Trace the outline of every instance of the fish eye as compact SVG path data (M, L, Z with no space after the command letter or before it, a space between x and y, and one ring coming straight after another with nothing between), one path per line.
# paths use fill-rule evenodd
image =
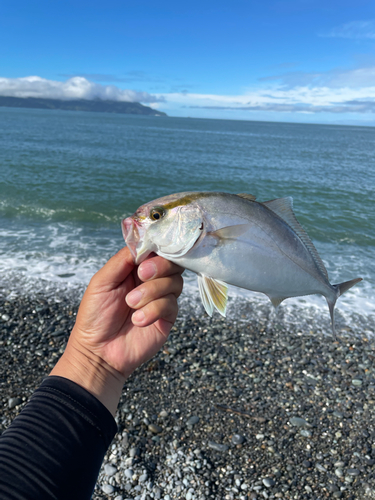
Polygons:
M165 215L165 211L163 208L159 207L156 207L152 209L150 213L150 218L155 221L159 220L160 219Z

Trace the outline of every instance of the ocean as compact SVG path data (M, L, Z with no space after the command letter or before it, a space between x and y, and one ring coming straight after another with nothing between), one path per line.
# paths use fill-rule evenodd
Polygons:
M167 194L184 191L222 191L234 193L247 192L256 195L258 202L286 196L293 196L295 214L313 241L327 268L332 284L358 277L365 279L338 300L336 311L338 330L372 336L375 323L375 128L362 127L140 116L99 113L0 108L0 295L8 297L41 293L58 298L63 294L79 298L91 277L124 243L120 223L122 218L131 214L143 203ZM250 321L255 317L263 317L270 321L288 322L300 331L329 330L329 312L324 298L313 296L286 300L275 314L266 296L231 287L227 321ZM205 314L200 304L195 276L186 272L184 292L181 301L183 313Z

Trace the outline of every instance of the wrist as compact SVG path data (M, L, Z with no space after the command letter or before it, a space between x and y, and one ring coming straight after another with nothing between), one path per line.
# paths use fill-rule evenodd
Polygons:
M90 350L75 341L71 336L63 354L49 375L60 376L69 379L81 386L93 395L115 416L117 407L122 391L125 380L123 375L111 367L101 358Z

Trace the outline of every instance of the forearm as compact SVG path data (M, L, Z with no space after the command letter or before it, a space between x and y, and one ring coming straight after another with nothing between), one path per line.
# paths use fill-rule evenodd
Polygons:
M113 417L101 403L84 389L73 382L59 377L52 376L45 379L22 412L0 438L0 497L10 500L87 500L91 498L99 470L106 451L117 430Z
M72 381L84 388L94 396L115 416L116 411L125 380L124 376L112 368L91 350L89 350L74 340L74 329L67 346L63 354L53 369L50 375L63 377Z

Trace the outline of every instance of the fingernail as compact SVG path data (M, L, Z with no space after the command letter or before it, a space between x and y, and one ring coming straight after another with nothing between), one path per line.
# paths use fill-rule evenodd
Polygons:
M136 306L140 301L143 295L141 291L137 290L132 290L126 297L126 301L129 306Z
M139 266L138 273L139 277L142 281L146 281L152 278L156 274L157 270L155 264L151 261L145 261Z
M132 314L132 320L138 323L140 323L144 321L145 317L145 315L143 311L141 310L139 310Z

